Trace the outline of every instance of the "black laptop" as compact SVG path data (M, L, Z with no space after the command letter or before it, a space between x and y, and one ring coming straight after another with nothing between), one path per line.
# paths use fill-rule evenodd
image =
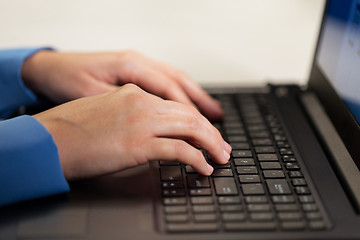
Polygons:
M160 161L109 176L71 183L71 193L21 203L0 208L0 239L196 239L360 239L360 127L360 0L333 0L327 2L310 78L306 88L293 85L270 85L259 88L225 88L207 89L211 94L222 102L226 114L222 121L213 123L233 148L229 163L224 165L215 164L204 151L206 158L214 167L214 173L209 177L199 175L192 168L174 161Z

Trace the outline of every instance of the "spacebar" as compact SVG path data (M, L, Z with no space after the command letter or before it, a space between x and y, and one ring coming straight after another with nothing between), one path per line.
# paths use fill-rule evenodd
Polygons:
M214 178L214 181L216 193L218 195L238 195L238 190L235 183L234 179L231 177L225 177L221 178Z

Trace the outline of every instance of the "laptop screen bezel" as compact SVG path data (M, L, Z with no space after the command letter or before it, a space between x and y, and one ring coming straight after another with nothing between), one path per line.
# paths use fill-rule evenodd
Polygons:
M359 124L345 103L333 87L330 81L326 76L319 65L317 60L319 52L324 25L326 18L326 13L329 7L329 0L325 4L321 27L313 60L313 62L308 85L309 90L315 92L332 122L345 145L357 166L360 170L360 128Z

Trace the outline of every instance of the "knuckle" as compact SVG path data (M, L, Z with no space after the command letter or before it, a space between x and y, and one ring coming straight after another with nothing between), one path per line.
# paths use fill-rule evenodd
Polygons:
M173 145L173 150L176 155L178 155L182 154L186 151L188 151L186 143L182 141L176 141Z
M196 158L194 158L196 162L202 162L202 161L204 157L201 151L197 150L194 152L195 157Z
M160 94L164 96L166 98L170 99L174 96L175 96L178 90L178 86L176 84L172 82L169 82L161 89L160 90L161 93Z
M139 92L141 91L140 87L139 87L136 85L132 83L126 83L128 84L124 84L121 88L126 91L129 92Z
M198 120L196 118L189 116L191 117L187 116L185 116L183 122L184 126L192 131L196 131L195 132L201 129L201 125L200 125Z

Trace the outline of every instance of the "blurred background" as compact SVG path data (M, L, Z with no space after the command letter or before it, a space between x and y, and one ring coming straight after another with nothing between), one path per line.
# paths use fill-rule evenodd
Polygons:
M257 85L269 81L277 83L287 82L304 84L308 78L325 0L126 0L0 0L0 48L27 46L51 46L61 51L118 51L126 49L134 49L154 58L170 63L184 70L195 80L204 85L230 84Z

